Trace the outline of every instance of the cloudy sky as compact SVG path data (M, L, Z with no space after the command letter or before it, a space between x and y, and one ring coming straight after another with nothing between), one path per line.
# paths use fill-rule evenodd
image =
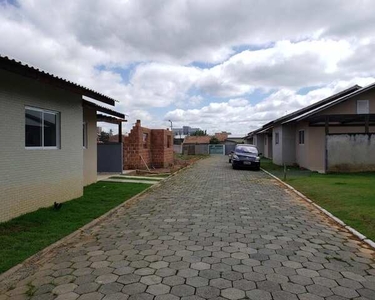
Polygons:
M354 84L365 85L375 81L375 2L371 0L275 0L271 1L239 0L68 0L61 1L46 0L0 0L0 54L12 57L104 93L120 101L116 109L129 115L127 129L137 119L141 119L143 124L152 127L167 127L171 119L174 127L188 125L213 132L226 130L236 134L244 134L275 118L312 103Z

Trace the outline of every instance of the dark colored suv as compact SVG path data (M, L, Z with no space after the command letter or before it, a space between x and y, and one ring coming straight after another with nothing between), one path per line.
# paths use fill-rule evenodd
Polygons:
M258 150L255 145L245 144L239 144L235 147L234 152L231 157L231 161L233 169L242 168L250 168L258 170L260 169L260 157L261 153L258 152Z

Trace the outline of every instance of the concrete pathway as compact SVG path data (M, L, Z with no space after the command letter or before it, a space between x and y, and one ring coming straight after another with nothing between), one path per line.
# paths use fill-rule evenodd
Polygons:
M121 208L113 215L42 260L18 271L25 278L14 284L13 289L0 299L55 299L156 300L245 299L304 300L375 299L375 263L373 259L374 252L365 245L355 240L352 235L332 223L311 206L288 192L262 172L232 170L225 157L218 156L199 161L196 165L165 182L128 207Z

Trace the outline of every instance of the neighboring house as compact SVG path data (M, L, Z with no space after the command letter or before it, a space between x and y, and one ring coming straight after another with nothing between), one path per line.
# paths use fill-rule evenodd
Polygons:
M183 143L182 153L192 155L197 154L225 154L226 148L225 146L229 133L225 132L216 133L212 136L186 136ZM210 145L210 140L215 137L219 141L218 145Z
M320 172L343 171L358 171L375 170L375 83L366 87L354 86L295 112L287 115L268 123L261 128L252 132L247 136L248 140L252 139L259 149L263 146L264 157L272 158L275 164L281 165L285 164L289 165L296 164L304 168Z
M96 182L97 170L97 148L96 143L97 131L96 124L98 111L124 118L124 115L83 100L83 96L114 106L115 102L113 99L81 86L7 58L0 56L0 131L2 139L0 146L0 223L40 208L50 206L55 202L63 202L83 195L83 186Z
M172 166L174 162L173 140L172 133L169 129L150 129L141 126L141 121L139 119L133 127L128 136L123 137L123 145L124 149L123 153L124 169L147 169L147 167L152 168L166 168Z
M186 136L182 145L182 153L185 154L191 155L202 154L208 154L209 152L209 145L211 137L212 136Z
M185 145L193 145L197 144L204 145L208 145L210 142L211 136L186 136L183 143Z

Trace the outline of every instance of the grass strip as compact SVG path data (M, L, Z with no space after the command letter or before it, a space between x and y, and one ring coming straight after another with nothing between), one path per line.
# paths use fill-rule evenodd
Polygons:
M305 195L319 205L327 210L350 226L354 228L369 238L375 241L375 172L357 173L336 173L320 174L316 172L307 172L303 170L298 171L296 167L288 167L286 182ZM278 177L282 179L282 167L274 165L270 160L261 159L261 167Z
M82 197L63 203L61 209L57 211L50 207L37 210L0 224L0 273L4 272L14 266L41 250L71 233L129 199L150 186L148 184L134 183L99 182L84 188L84 194Z
M142 180L147 181L158 181L156 182L163 180L163 179L154 178L150 177L142 177L138 178L134 177L120 176L113 176L108 179L116 179L127 180L144 181Z

